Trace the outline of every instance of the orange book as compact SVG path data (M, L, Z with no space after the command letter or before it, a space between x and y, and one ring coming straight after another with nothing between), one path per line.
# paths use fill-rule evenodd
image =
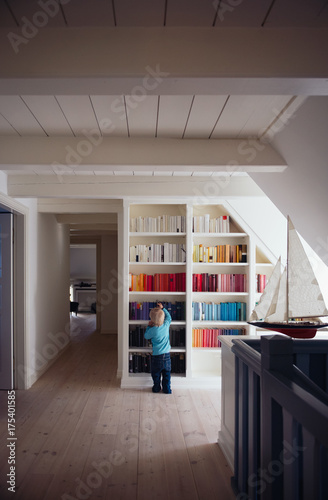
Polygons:
M227 243L226 247L225 262L230 262L230 245L228 244Z
M197 347L197 329L194 329L194 347Z
M224 245L220 245L220 262L224 262L225 260Z

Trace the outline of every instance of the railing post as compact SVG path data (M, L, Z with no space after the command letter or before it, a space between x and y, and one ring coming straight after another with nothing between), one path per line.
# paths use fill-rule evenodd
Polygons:
M291 379L293 368L293 342L291 338L280 335L261 336L261 469L259 473L258 492L263 500L272 500L278 498L283 498L283 474L277 474L275 468L279 463L279 459L283 450L283 420L282 411L278 404L271 397L266 375L268 371L275 371L280 373Z

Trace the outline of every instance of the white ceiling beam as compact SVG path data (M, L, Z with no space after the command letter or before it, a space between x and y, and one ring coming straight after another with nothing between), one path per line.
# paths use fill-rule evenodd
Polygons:
M66 198L58 200L57 198L47 197L49 198L38 198L38 212L43 213L53 213L70 214L70 216L73 214L81 215L86 213L91 214L95 214L99 219L99 213L103 217L114 214L116 219L116 213L123 211L123 204L122 200L112 199L82 199L84 200L70 198ZM18 180L16 177L16 183Z
M132 181L126 177L106 177L66 176L62 178L55 176L47 176L46 180L41 176L8 176L8 195L17 198L39 198L38 205L39 211L47 211L51 208L52 212L63 213L73 212L78 213L95 212L94 204L86 205L84 201L95 199L101 200L104 206L107 198L118 201L127 197L131 200L139 201L149 197L149 193L156 194L156 202L158 203L162 200L166 202L171 199L192 198L197 201L202 202L217 201L219 197L264 196L263 192L249 176L222 176L203 178L198 177L187 179L183 177L175 177L173 183L171 178L150 177L144 178L135 176ZM41 203L40 198L51 198L51 204ZM70 203L73 198L77 198L76 205ZM59 198L57 205L53 198ZM69 199L68 204L64 198Z
M223 29L178 27L154 28L141 27L113 28L75 28L29 29L23 27L11 30L0 29L1 60L0 69L0 94L9 95L19 94L32 95L134 95L140 100L144 94L153 95L235 94L292 95L328 95L328 59L325 52L328 42L328 30L324 28L227 28Z
M236 171L253 172L272 172L283 171L287 166L285 161L270 144L254 139L195 139L135 138L103 137L91 131L86 133L85 138L63 137L46 138L34 137L0 137L0 166L5 171L16 170L34 171L40 173L52 172L58 175L74 174L76 169L79 173L86 171L117 171L122 172L144 170L163 170L164 165L166 170L184 171L194 167L199 171L217 171L232 172Z

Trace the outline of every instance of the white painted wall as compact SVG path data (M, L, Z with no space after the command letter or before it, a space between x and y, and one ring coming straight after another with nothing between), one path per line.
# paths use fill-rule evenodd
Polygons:
M286 265L287 251L287 222L286 218L271 201L268 197L240 197L242 198L230 200L230 205L236 210L267 248L272 252L275 259L273 263L281 256L283 265ZM300 234L304 248L309 258L327 305L328 305L328 268L327 264L328 260L324 261L320 256L320 250L317 254L313 249ZM328 253L328 238L324 246ZM299 229L296 225L296 230L300 233ZM295 226L295 221L292 220Z
M67 226L58 224L53 214L37 214L36 207L29 216L28 263L28 310L29 336L28 340L29 374L29 382L31 386L56 358L61 350L68 345L70 328L69 305L69 231Z
M95 281L96 279L96 245L91 246L87 245L85 246L77 246L70 247L70 275L71 279L83 279Z
M4 172L0 170L0 193L2 193L5 195L9 194L8 193L7 186L7 176Z
M2 203L21 215L19 225L24 231L17 231L16 245L25 245L24 265L20 260L19 265L20 273L24 273L25 267L25 277L18 276L18 282L25 290L17 292L22 299L18 299L20 310L16 312L16 357L17 379L20 388L27 388L31 386L56 358L60 351L69 343L69 234L68 227L58 224L54 215L50 214L38 214L37 199L14 199L7 196L4 176L0 174L0 197ZM25 218L25 229L23 224L21 216ZM23 255L21 247L18 254ZM68 294L63 293L66 289Z
M288 123L274 138L272 144L287 162L288 168L282 173L268 174L249 174L265 193L285 216L290 215L298 231L324 262L328 265L328 225L327 221L328 205L327 187L328 183L328 96L308 98Z
M105 333L117 334L118 328L118 288L119 284L117 279L118 267L117 235L103 235L101 239L101 278L99 299L101 310L101 328L100 333L107 334Z
M285 263L287 248L287 222L284 216L267 196L262 197L242 197L229 200L229 204L237 211L239 216L243 219L250 228L273 255L276 261L280 255Z

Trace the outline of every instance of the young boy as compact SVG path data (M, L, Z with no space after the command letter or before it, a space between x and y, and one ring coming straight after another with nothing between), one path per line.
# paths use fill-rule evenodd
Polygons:
M167 394L171 394L171 365L170 352L169 327L172 319L168 311L164 308L162 303L158 302L156 307L150 311L150 320L144 335L145 339L151 339L152 343L151 372L153 380L153 386L152 391L157 394L161 389L161 375L163 392Z

